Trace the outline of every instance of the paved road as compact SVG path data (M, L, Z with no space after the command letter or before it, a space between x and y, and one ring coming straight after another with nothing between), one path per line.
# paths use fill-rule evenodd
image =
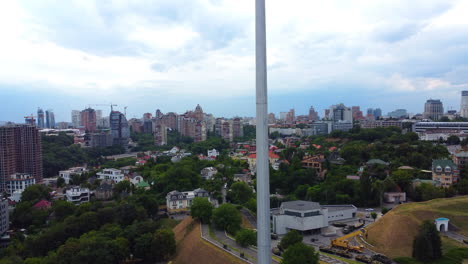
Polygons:
M463 240L468 241L468 237L466 237L460 234L456 233L452 231L442 231L441 233L452 239L453 239L461 243L464 243Z

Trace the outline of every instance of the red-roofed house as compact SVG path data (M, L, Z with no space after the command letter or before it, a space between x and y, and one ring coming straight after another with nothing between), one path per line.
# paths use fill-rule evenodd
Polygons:
M42 201L37 202L33 207L37 209L49 209L51 207L51 203L49 201L45 200L40 200Z
M248 164L249 164L249 168L251 171L255 171L256 167L256 153L252 153L254 154L250 154L247 158ZM276 154L270 151L269 154L269 159L270 165L272 165L278 161L280 157Z

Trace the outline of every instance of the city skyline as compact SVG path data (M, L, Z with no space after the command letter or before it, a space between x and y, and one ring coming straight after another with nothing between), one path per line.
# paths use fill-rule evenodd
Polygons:
M254 56L253 11L250 1L172 1L117 3L112 4L72 2L20 2L2 3L0 23L7 26L0 28L4 41L0 45L0 58L4 65L0 70L0 120L20 122L24 115L37 112L37 107L54 109L56 121L68 120L70 110L85 108L86 103L117 103L119 112L127 105L128 119L158 108L165 112L182 112L199 103L208 111L218 116L232 117L232 111L241 116L255 116L253 60ZM310 104L319 110L340 102L348 106L358 105L362 108L381 108L385 113L402 107L411 112L422 112L425 101L430 98L441 99L447 109L459 109L459 92L468 88L466 53L466 48L459 43L466 43L468 18L462 12L468 8L466 1L407 1L349 3L342 1L330 1L326 3L312 3L308 1L298 1L293 5L285 5L280 1L268 1L267 6L267 22L269 90L269 112L281 112L294 107L298 113L307 113ZM60 10L63 16L57 16L55 10Z

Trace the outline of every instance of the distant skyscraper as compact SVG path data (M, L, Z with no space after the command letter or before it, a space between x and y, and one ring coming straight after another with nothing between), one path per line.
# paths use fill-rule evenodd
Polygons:
M71 113L71 118L72 124L74 128L79 128L81 125L81 112L78 110L72 110Z
M373 110L373 115L375 118L376 119L380 118L382 115L382 110L379 108L377 108Z
M460 114L461 117L468 118L468 91L462 91L461 97Z
M84 109L86 110L81 111L81 123L85 130L85 131L90 132L94 132L96 131L97 123L96 111L95 110L91 108Z
M397 110L388 113L388 116L392 118L404 118L408 117L408 114L406 109L395 109Z
M197 105L194 112L194 116L197 121L203 121L203 111L200 105L197 104Z
M352 115L353 119L357 120L361 120L363 119L363 115L362 111L361 111L359 106L352 106Z
M128 144L128 140L130 135L129 127L128 123L124 114L118 111L112 111L109 118L110 118L110 123L111 133L113 140L113 145L121 145L125 146Z
M44 112L40 107L37 112L37 118L38 128L43 128L45 127L44 116Z
M4 191L6 180L15 173L26 173L32 176L36 179L36 182L41 182L43 177L42 164L42 155L41 140L39 131L35 126L29 125L9 125L9 126L0 126L0 191Z
M340 104L336 105L332 105L329 110L329 114L328 119L332 120L335 122L342 121L351 122L353 121L352 112L351 108L347 107L343 104Z
M273 113L269 113L268 118L268 124L275 124L276 122L275 114Z
M434 120L438 120L442 117L444 113L443 106L442 102L439 100L429 99L425 104L423 116L423 118Z
M102 110L96 110L96 119L97 123L101 118L102 120Z
M53 111L54 110L49 109L45 111L46 123L46 128L54 128L55 126L55 117Z
M313 107L312 105L309 110L309 114L308 117L309 121L318 121L318 114Z
M293 109L289 109L291 110L287 113L285 121L288 124L292 124L294 123L296 119L295 114L295 110Z

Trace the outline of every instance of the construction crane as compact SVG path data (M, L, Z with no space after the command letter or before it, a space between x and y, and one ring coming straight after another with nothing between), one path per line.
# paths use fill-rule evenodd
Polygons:
M111 104L88 104L88 108L90 108L90 106L109 106L111 107L111 111L113 111L113 106L118 106L115 104L109 103Z
M28 116L24 116L25 122L25 123L29 124L33 124L34 126L36 119L35 121L35 116L32 114Z
M331 241L331 246L340 248L354 252L358 253L362 253L364 249L363 245L354 246L351 244L349 240L354 237L357 236L363 232L364 231L358 230L356 231L348 234L344 236L338 238Z
M126 118L126 110L128 106L125 106L124 109L124 114Z

